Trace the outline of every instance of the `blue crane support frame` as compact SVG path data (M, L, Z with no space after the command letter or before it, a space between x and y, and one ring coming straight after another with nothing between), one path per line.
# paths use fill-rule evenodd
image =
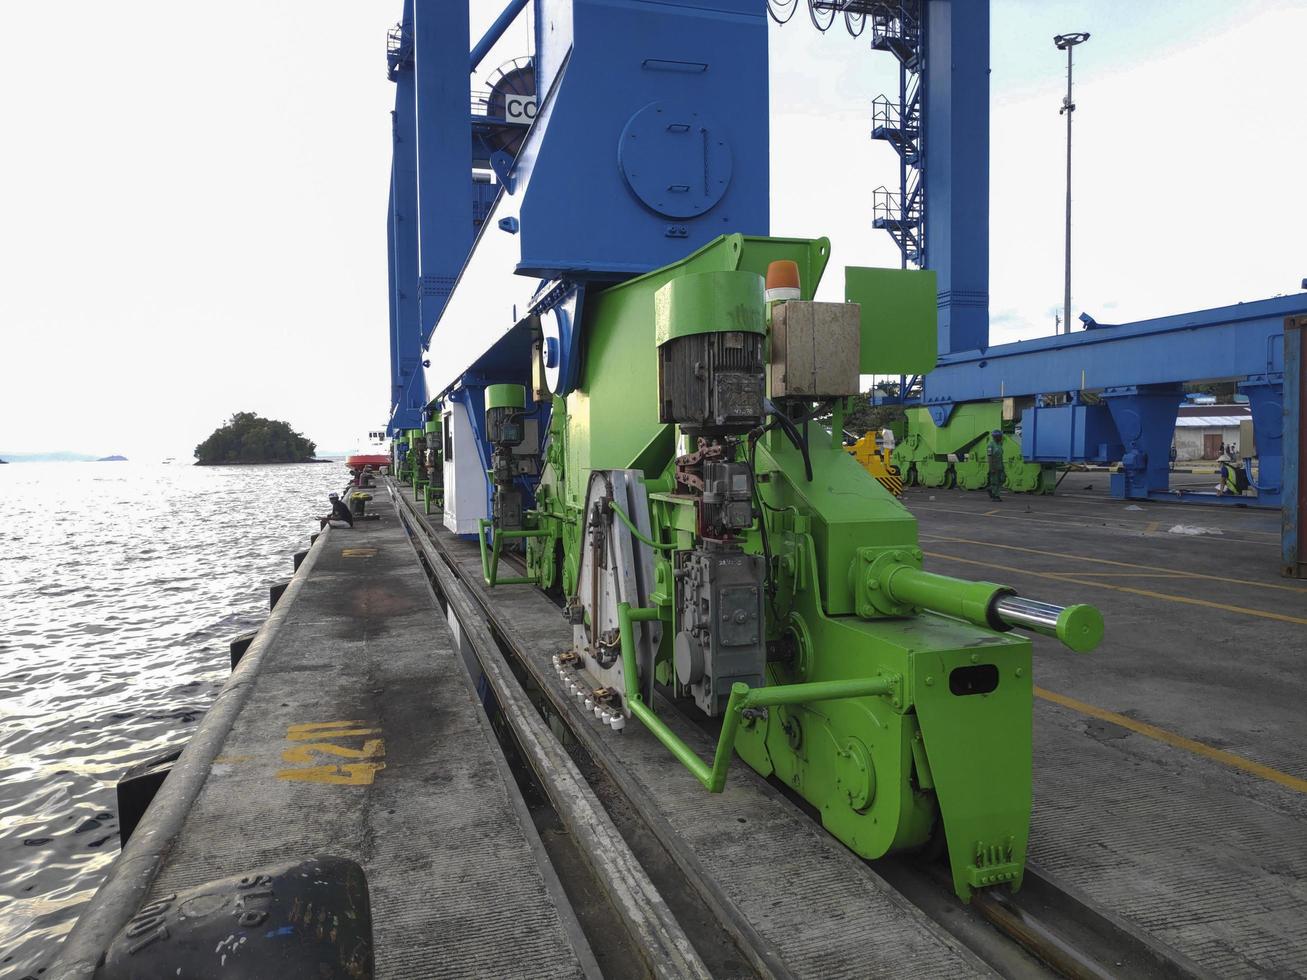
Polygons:
M1307 381L1307 315L1287 319L1285 323L1284 426L1284 439L1286 446L1284 473L1284 496L1282 514L1282 574L1288 577L1307 578L1307 502L1307 477L1302 468L1302 460L1307 454L1307 392L1303 389Z
M511 0L471 52L466 3L408 0L387 50L390 73L397 84L390 222L392 430L414 427L463 382L527 384L532 337L541 332L550 372L565 384L574 371L585 292L674 261L723 232L769 233L766 0L704 0L671 5L645 0L614 5L594 0ZM1307 296L1287 297L995 347L988 338L989 4L983 0L900 2L920 14L920 159L924 192L924 265L938 272L940 363L923 384L924 401L938 425L962 402L1009 397L1032 399L1023 422L1023 450L1032 460L1121 462L1112 482L1115 495L1132 498L1169 495L1166 460L1184 381L1233 377L1250 403L1258 446L1257 497L1225 500L1279 506L1283 492L1283 317L1307 312ZM533 18L536 118L515 158L486 148L484 134L510 122L468 112L468 73L519 15ZM1103 397L1091 406L1080 397L1089 389Z

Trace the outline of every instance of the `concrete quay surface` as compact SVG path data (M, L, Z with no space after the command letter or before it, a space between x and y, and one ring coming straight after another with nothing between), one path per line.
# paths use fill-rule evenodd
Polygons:
M1072 473L1056 497L1008 494L997 504L981 493L912 488L903 501L917 517L928 570L1001 582L1049 602L1095 602L1103 611L1107 634L1100 649L1080 658L1039 637L1035 637L1034 802L1030 861L1064 885L1069 885L1223 977L1307 976L1307 617L1307 583L1279 577L1279 511L1110 499L1106 474Z
M376 509L379 518L324 532L205 719L65 947L52 976L90 976L100 952L140 906L208 881L318 854L350 858L362 864L370 893L376 973L380 977L596 976L595 960L542 850L533 824L401 524L387 502ZM212 976L237 967L238 948L233 945L224 964L187 964L186 975Z
M1307 584L1278 578L1278 515L1257 510L1115 501L1105 495L1105 475L1072 474L1057 497L1006 495L1002 503L965 491L909 489L904 502L918 518L929 570L1007 583L1033 598L1099 604L1108 627L1101 649L1080 657L1037 637L1032 865L1054 882L1223 977L1307 976L1307 723L1301 661L1307 646ZM571 873L547 853L464 661L395 507L384 491L373 494L376 519L322 534L163 787L49 976L89 977L104 946L140 906L210 880L318 854L353 858L364 867L371 896L377 976L598 976L594 928L558 879ZM713 882L705 902L764 952L758 972L787 976L983 975L988 969L785 801L765 782L737 766L730 793L709 799L638 725L617 738L580 727L581 742L620 777L669 853ZM548 657L569 639L556 607L531 588L481 589L476 545L441 533L434 517L427 522L463 582L496 610L501 636L525 654L548 684ZM670 715L683 737L707 754L704 734ZM776 864L816 869L776 881Z

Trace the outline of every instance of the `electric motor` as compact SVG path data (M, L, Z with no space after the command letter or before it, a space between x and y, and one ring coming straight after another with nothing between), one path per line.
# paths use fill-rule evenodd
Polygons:
M763 406L765 369L763 353L765 332L762 277L750 272L732 271L686 275L666 283L655 295L656 334L658 343L659 421L678 424L687 433L711 438L746 432L762 423L764 416Z
M660 349L659 375L661 408L660 421L677 423L690 434L708 433L719 435L744 432L761 424L764 374L762 335L742 332L700 333L670 341Z

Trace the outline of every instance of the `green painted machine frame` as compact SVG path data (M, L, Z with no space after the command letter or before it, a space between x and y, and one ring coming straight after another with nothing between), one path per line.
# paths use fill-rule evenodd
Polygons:
M1013 590L924 572L914 517L844 450L841 435L847 400L833 400L831 428L809 423L809 481L802 453L777 429L750 439L757 497L755 525L741 536L744 550L767 557L766 627L769 653L764 687L733 686L713 760L705 763L656 715L635 657L634 629L656 619L664 626L653 679L679 693L670 653L676 626L674 556L697 545L695 498L674 492L678 432L658 419L656 295L669 281L703 272L742 270L762 275L771 261L788 258L799 265L803 299L811 300L830 256L829 241L725 236L671 266L586 296L583 369L575 390L555 397L535 508L526 514L527 531L480 532L483 575L488 585L527 584L575 595L585 524L581 515L592 470L624 469L642 472L652 533L643 536L620 506L610 509L654 554L654 585L643 607L618 606L624 706L712 792L723 789L733 751L757 772L782 782L819 809L824 827L867 859L946 840L955 890L965 900L976 887L1021 885L1031 806L1032 645L994 618L995 603ZM863 336L896 364L892 337L936 330L933 273L879 269L890 274L863 278L863 308L882 301L895 315L863 315ZM1090 649L1101 635L1101 617L1088 606L1052 630L1077 649ZM498 578L501 550L525 542L528 575ZM922 345L914 341L898 360L915 361ZM677 318L697 314L678 307Z
M897 442L891 457L906 485L973 490L986 489L988 479L988 464L985 449L989 434L997 428L1010 437L1004 440L1004 487L1012 492L1033 493L1052 493L1056 484L1056 468L1024 460L1019 439L1015 438L1012 425L1003 421L1003 405L998 402L958 404L945 426L936 426L927 408L911 407L906 410L906 432Z
M424 424L424 430L426 442L429 449L434 449L438 466L443 458L441 439L441 425L438 414L434 414L432 419ZM443 486L424 483L420 494L424 504L424 512L429 515L435 510L443 509Z

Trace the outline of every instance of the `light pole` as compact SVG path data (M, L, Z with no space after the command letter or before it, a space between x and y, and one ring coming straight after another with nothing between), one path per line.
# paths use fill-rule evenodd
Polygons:
M1062 332L1069 333L1071 328L1071 192L1072 166L1072 115L1076 107L1072 98L1072 75L1073 65L1072 52L1074 47L1088 40L1091 36L1087 31L1056 35L1053 40L1056 47L1067 52L1067 90L1059 115L1066 115L1067 133L1065 232L1064 313L1062 323Z

